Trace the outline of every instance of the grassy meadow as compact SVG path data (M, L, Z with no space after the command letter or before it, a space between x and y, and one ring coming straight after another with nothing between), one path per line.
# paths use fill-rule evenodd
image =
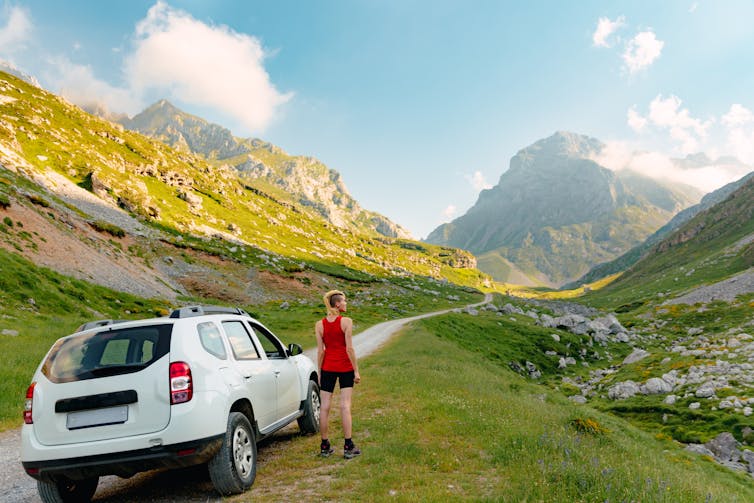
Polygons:
M459 500L529 502L630 501L655 502L716 502L751 501L754 497L754 485L750 476L733 472L703 457L689 454L667 436L650 434L617 417L571 402L559 393L525 379L498 362L459 344L463 338L469 347L475 340L489 345L477 328L461 334L447 316L413 323L379 353L361 361L362 384L357 386L354 403L354 438L364 451L362 457L347 462L337 455L326 459L317 457L318 436L296 437L261 445L262 457L254 487L249 494L228 499L240 502L250 498L313 501L436 501ZM336 416L329 436L337 449L343 440ZM495 349L503 353L514 348L501 337Z

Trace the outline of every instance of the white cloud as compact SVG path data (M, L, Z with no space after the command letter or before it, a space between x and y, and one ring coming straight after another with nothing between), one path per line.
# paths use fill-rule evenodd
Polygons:
M4 26L0 26L0 52L7 56L16 49L23 46L26 41L30 38L33 28L31 18L26 9L16 6L8 8L7 5L3 10L3 17L7 17L7 21Z
M625 25L625 18L621 16L614 21L612 21L606 17L599 18L597 27L592 37L594 46L599 47L610 47L611 45L608 39L611 35L621 27Z
M707 131L712 121L704 121L691 117L688 109L680 108L682 101L677 97L673 95L664 100L660 94L650 103L649 119L653 124L668 131L672 139L680 144L680 150L684 155L700 151L702 141L707 135Z
M698 2L693 2L691 6L689 8L688 12L693 14L694 13L695 13L699 5Z
M140 96L151 90L158 90L177 100L214 109L236 120L251 132L263 130L272 121L279 106L289 101L293 94L281 94L271 82L263 64L266 55L258 38L235 32L227 26L209 25L195 19L188 13L171 7L160 1L150 8L146 17L136 25L135 49L126 59L126 73L131 91Z
M128 89L115 87L104 81L97 78L90 66L75 64L65 57L58 57L50 61L56 74L53 78L57 83L60 94L70 101L84 107L91 106L99 106L111 111L139 111L144 107L144 103Z
M653 31L644 31L639 33L627 43L625 50L622 56L627 70L632 74L650 66L656 59L660 57L665 42L657 39Z
M627 118L628 124L635 132L640 133L644 131L646 127L648 122L647 118L643 117L637 112L635 107L631 107L627 113Z
M483 175L480 171L476 171L471 175L465 175L466 179L475 190L478 191L484 190L492 188L492 185L487 182Z
M636 151L630 144L623 142L607 142L603 150L593 156L592 160L605 167L614 171L629 170L654 179L693 186L702 191L707 192L714 190L743 176L749 169L736 163L713 161L706 165L695 165L674 160L664 154L657 152Z
M453 219L457 213L457 207L454 205L449 205L444 209L442 213L443 221L447 222Z
M733 104L725 115L722 116L721 123L726 129L727 145L736 157L747 162L754 162L754 115L752 111L740 104Z
M697 152L701 149L708 134L708 130L714 121L710 119L705 121L692 117L688 109L681 107L683 101L675 95L664 98L660 94L650 102L648 115L644 117L637 111L635 105L627 110L627 124L637 133L647 132L651 129L667 133L679 152L684 155Z
M730 127L738 127L749 123L754 122L754 115L750 110L739 104L733 104L725 115L722 116L721 121L723 125Z

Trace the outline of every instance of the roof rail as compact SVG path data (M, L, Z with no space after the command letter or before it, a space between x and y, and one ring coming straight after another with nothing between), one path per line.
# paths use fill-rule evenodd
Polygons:
M87 322L81 325L77 328L75 332L78 332L90 329L119 323L123 323L132 320L107 319L102 320L98 320Z
M232 314L250 316L247 312L240 308L234 307L226 307L206 305L198 305L196 306L189 306L176 309L171 312L169 318L186 318L190 317L214 314Z

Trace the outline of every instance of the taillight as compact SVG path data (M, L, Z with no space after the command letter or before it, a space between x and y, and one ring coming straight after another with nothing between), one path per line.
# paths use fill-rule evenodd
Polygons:
M32 414L33 398L34 390L36 383L32 382L28 388L26 394L24 409L23 415L25 424L33 424Z
M170 366L170 382L171 404L177 404L190 401L193 395L193 386L190 367L186 362L173 362Z

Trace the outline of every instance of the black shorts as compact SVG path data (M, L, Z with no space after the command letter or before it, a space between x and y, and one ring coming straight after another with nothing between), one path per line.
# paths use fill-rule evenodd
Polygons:
M336 381L339 381L339 385L341 389L346 388L352 388L354 384L355 371L343 372L334 372L322 370L320 378L320 390L332 393L334 390Z

